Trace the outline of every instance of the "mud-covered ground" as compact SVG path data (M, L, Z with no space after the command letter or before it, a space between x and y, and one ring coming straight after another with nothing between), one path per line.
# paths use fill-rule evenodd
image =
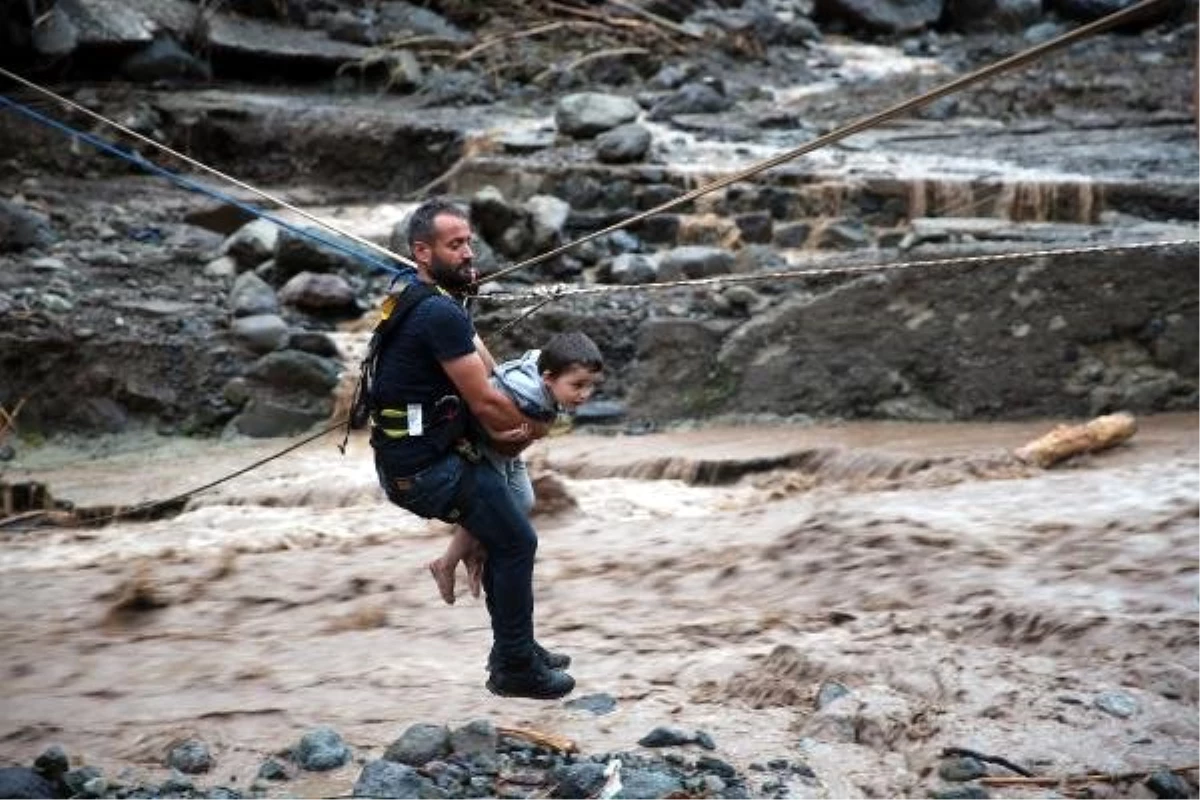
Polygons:
M1197 751L1197 418L1191 414L1146 418L1128 445L1051 471L1015 467L1003 454L1048 431L1049 423L719 427L626 438L580 432L540 444L531 460L561 476L579 509L539 520L538 638L573 655L578 696L607 692L618 706L602 717L555 702L496 700L482 686L489 636L483 604L465 595L444 606L424 566L443 546L446 531L387 506L375 485L366 443L356 439L343 458L326 439L197 498L181 516L160 522L8 534L0 547L3 702L0 760L27 765L52 742L111 776L163 780L168 745L191 736L209 743L217 766L196 782L246 787L265 758L317 725L334 726L361 757L377 757L409 724L434 720L455 726L477 718L569 736L586 752L627 750L658 724L709 732L720 756L751 776L751 796L775 793L779 775L749 769L776 758L809 765L816 778L786 777L781 792L792 797L924 796L941 787L942 748L959 747L1003 757L1038 775L1060 776L1187 766ZM112 439L91 451L45 447L22 460L17 474L47 480L61 496L85 505L134 502L181 491L248 463L281 444ZM734 464L807 451L809 470L752 474L731 485L703 486L645 476L687 473L688 465L717 458ZM271 796L347 795L362 765L354 763L330 773L306 773L269 789ZM1096 796L1151 796L1135 781L1092 788ZM834 681L850 694L817 711L816 693ZM1046 796L1048 789L992 788L993 797ZM141 611L128 601L133 587L160 607Z

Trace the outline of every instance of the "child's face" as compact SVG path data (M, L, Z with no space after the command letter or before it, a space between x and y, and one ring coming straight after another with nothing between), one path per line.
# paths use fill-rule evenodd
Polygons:
M573 411L589 399L598 383L602 378L602 373L592 371L581 365L572 365L557 375L543 372L543 379L550 392L557 402L568 410Z

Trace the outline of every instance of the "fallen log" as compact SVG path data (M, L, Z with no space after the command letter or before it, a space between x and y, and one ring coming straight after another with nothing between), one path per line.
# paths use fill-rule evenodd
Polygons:
M1049 433L1015 450L1014 455L1022 462L1043 468L1047 468L1078 455L1097 452L1120 445L1132 437L1138 428L1132 414L1119 413L1098 417L1082 425L1060 425Z

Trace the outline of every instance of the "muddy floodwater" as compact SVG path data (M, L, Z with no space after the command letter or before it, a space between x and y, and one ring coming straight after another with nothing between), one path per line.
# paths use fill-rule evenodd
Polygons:
M419 520L387 504L376 487L368 446L356 437L343 457L331 436L199 496L175 519L100 528L5 532L0 540L0 675L0 760L27 765L51 743L110 774L162 775L167 745L192 734L210 743L216 762L212 780L246 787L262 761L319 724L336 728L360 756L376 757L413 722L460 724L478 718L569 736L586 752L628 749L658 724L708 731L720 756L739 767L779 756L808 763L818 780L790 783L788 796L929 796L945 746L997 754L1049 776L1183 766L1197 762L1198 459L1196 414L1142 417L1137 435L1123 447L1046 471L1016 466L1004 453L1048 431L1056 422L711 427L638 436L600 435L583 430L539 443L530 455L537 471L557 473L578 509L538 519L537 618L539 640L575 657L576 696L606 692L618 701L615 713L599 716L555 702L498 699L482 687L490 637L483 602L464 594L453 607L443 604L424 566L444 546L446 526ZM126 438L93 442L90 452L50 446L23 452L8 477L45 481L57 497L87 506L162 498L217 478L287 444ZM810 453L803 466L754 472L719 486L688 482L700 463L759 464L786 453ZM271 790L281 796L347 795L362 767L353 763L330 773L310 773ZM816 692L830 680L849 688L853 700L815 709ZM125 611L120 599L135 589L155 601L149 610ZM1045 796L1048 790L1000 788L992 796Z

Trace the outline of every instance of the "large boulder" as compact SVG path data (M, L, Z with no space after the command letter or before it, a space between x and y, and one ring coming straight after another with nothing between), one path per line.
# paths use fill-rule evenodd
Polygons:
M817 0L815 10L817 18L824 21L839 21L853 28L860 28L887 34L902 34L920 31L938 21L943 12L944 0Z
M981 33L995 30L1020 31L1039 21L1044 16L1042 0L947 0L945 10L945 18L948 23L962 30Z
M585 92L563 96L556 107L555 119L559 133L578 138L587 138L635 120L641 111L639 105L631 98L610 94L591 92Z

